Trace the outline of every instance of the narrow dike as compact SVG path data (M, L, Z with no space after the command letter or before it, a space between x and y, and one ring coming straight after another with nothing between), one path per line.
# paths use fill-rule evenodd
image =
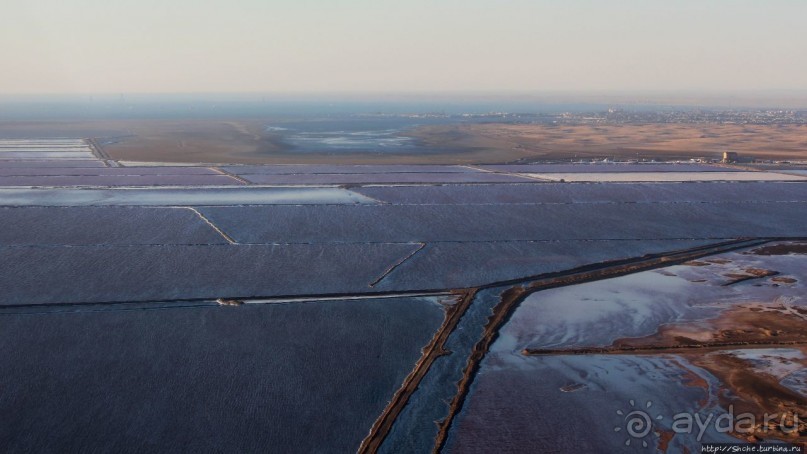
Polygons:
M385 409L373 425L368 435L362 442L358 451L360 453L372 453L377 452L393 425L396 419L420 384L434 362L439 357L449 353L444 347L446 341L455 328L475 297L477 289L458 291L462 295L459 301L447 309L445 320L428 345L424 347L422 356Z
M760 349L805 346L807 342L799 341L784 341L780 342L762 341L739 341L737 342L708 342L695 344L630 347L614 347L567 349L523 349L522 354L526 356L582 355L617 355L621 354L634 355L656 355L666 353L683 353L695 351L704 352L738 348L751 349Z

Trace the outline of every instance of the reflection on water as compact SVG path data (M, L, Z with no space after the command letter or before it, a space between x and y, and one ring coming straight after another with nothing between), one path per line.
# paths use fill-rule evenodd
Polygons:
M302 149L348 149L357 151L366 150L376 150L380 148L411 148L415 146L413 138L398 135L402 132L396 128L379 131L352 131L310 132L303 132L287 136L284 141Z
M267 125L266 132L275 136L283 143L296 151L311 152L410 152L421 150L426 151L416 138L407 135L413 128L424 125L444 123L446 119L378 118L336 117L316 120L278 122Z

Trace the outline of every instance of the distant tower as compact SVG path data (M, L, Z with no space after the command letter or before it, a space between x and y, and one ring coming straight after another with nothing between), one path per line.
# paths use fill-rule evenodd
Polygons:
M738 153L736 152L729 152L727 151L723 153L723 157L722 162L725 163L730 163L737 162L738 160Z

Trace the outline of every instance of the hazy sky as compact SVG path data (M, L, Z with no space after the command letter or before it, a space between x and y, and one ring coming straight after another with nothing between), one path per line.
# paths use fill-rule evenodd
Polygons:
M807 0L232 0L3 0L0 18L0 94L31 93L246 92L323 91L541 90L807 90Z

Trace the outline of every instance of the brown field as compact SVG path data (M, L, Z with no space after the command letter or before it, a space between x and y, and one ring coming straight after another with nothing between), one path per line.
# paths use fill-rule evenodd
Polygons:
M95 137L110 157L120 160L190 163L341 163L345 164L391 163L469 164L527 161L617 158L670 160L702 157L717 158L725 151L737 151L743 157L783 160L807 160L807 125L654 124L638 125L561 125L473 124L425 126L409 132L427 150L410 154L296 152L284 144L279 136L265 132L263 119L222 119L218 120L125 120L0 122L0 137Z
M618 348L652 347L672 354L677 347L697 347L678 351L681 356L717 377L728 392L718 394L724 409L733 406L738 413L748 413L756 415L758 421L764 421L764 414L788 415L786 428L794 428L793 415L798 415L799 430L795 432L782 429L779 425L784 420L777 418L769 433L772 437L787 441L807 442L807 426L804 422L807 398L798 392L784 386L779 382L782 378L738 356L737 352L750 349L770 347L790 348L807 354L807 334L804 330L807 312L803 307L788 307L781 304L753 304L739 306L722 314L719 318L705 322L671 324L662 326L656 334L643 338L618 340L613 344ZM763 357L775 363L781 362L785 365L791 365L794 361L802 367L807 367L807 360L776 359L763 353ZM749 441L760 441L755 435L748 435ZM763 428L757 427L750 434Z
M565 125L474 124L428 127L420 128L416 136L431 146L480 150L498 150L504 156L527 160L536 159L559 160L615 157L625 159L685 159L702 157L711 158L721 157L723 151L736 151L742 156L764 159L791 160L807 159L807 125L677 124L613 125ZM484 160L484 153L479 157Z
M284 148L271 136L263 133L265 122L260 120L100 120L91 121L0 122L0 137L57 137L62 136L95 138L112 159L123 160L192 163L196 162L211 163L263 163L270 156Z
M104 150L114 159L143 161L190 162L216 163L223 162L246 163L260 163L264 160L263 156L273 154L283 148L272 136L263 134L264 126L262 121L151 121L138 123L129 128L133 135L121 138L117 143L103 145Z

